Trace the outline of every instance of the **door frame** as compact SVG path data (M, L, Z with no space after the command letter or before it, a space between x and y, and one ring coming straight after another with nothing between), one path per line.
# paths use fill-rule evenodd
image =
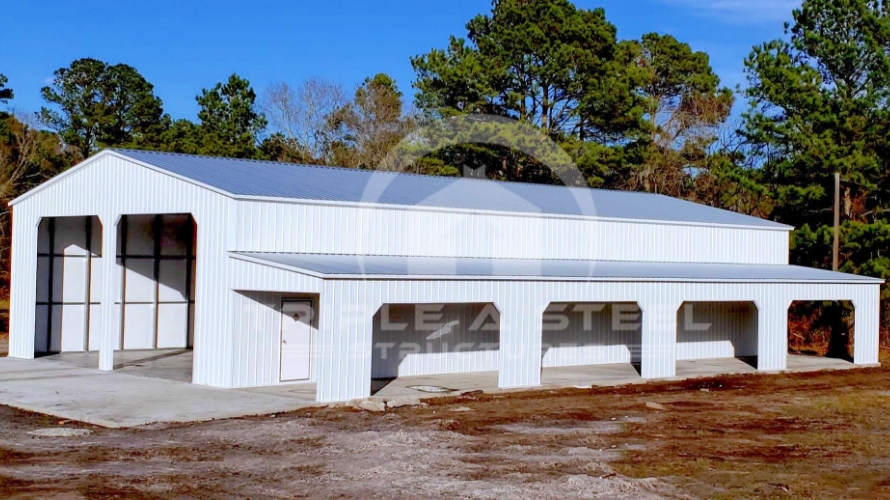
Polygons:
M279 355L278 384L307 383L313 381L313 372L315 365L314 356L317 330L315 322L317 317L314 298L301 298L285 297L280 299L278 311L279 328L278 335L278 347ZM309 324L310 330L309 353L309 376L305 379L282 379L282 367L283 351L282 347L283 333L283 324L282 320L284 307L285 303L308 303L311 310Z

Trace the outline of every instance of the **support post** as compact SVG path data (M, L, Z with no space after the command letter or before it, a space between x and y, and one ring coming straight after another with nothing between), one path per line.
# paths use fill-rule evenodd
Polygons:
M840 173L834 173L834 196L833 219L833 241L832 264L832 271L838 271L839 267L839 236L840 214Z
M496 306L500 312L499 349L498 356L499 380L498 384L500 388L533 387L541 385L542 338L543 314L547 304L539 304L528 301L519 300L506 302L498 302Z
M9 341L9 357L34 359L37 287L37 254L39 217L32 217L18 206L13 209L12 234L12 255L10 296Z
M373 317L379 307L373 305L365 299L367 295L360 292L361 283L348 282L344 283L327 283L319 300L319 315L318 338L315 344L314 360L317 365L316 378L316 401L323 403L328 403L368 397L371 395L371 378Z
M868 286L869 290L862 293L862 297L853 301L854 309L854 330L853 335L854 349L854 364L859 365L875 365L879 363L879 334L880 312L880 285Z
M758 371L778 371L785 370L787 366L788 348L788 309L791 301L778 299L756 301L758 312L758 334L757 367Z
M642 338L641 377L648 379L666 378L675 377L676 371L677 312L681 304L672 302L639 303L642 313Z
M114 352L121 330L119 310L117 302L120 294L119 285L120 267L117 262L117 228L119 216L115 215L101 216L102 228L102 261L101 265L102 269L101 318L99 358L99 370L106 371L113 371L114 361Z

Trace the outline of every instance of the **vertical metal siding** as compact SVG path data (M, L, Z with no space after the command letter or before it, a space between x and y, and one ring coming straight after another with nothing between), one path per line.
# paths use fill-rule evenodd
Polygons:
M323 290L323 281L317 278L230 258L230 288L235 291L232 295L232 342L233 348L232 387L247 387L279 384L280 362L280 304L283 294L320 294ZM318 363L314 359L310 382L314 381ZM324 353L313 353L318 357Z
M495 302L501 314L500 352L499 370L501 387L533 386L539 383L541 356L541 314L549 302L638 302L642 310L642 376L649 378L669 377L675 373L677 312L682 302L756 302L758 309L758 352L763 370L783 369L787 353L787 310L792 298L803 300L853 300L860 308L859 315L877 319L876 285L822 284L691 283L573 282L413 281L382 281L326 281L321 307L322 341L330 348L318 372L318 401L336 401L369 395L372 325L370 319L382 303ZM870 354L877 352L876 321L866 319L858 321L856 338L860 364L870 362ZM718 346L710 352L704 347L695 353L702 357L719 357L724 347L715 342L706 345ZM725 332L715 331L716 339L724 338Z
M251 292L233 294L233 310L235 317L233 324L234 359L233 364L233 387L241 387L275 385L279 382L280 358L280 316L279 305L281 301L281 293Z
M493 304L384 304L375 312L373 320L373 341L372 378L489 371L496 371L498 367L498 352L500 321L499 314ZM479 317L485 320L484 324L474 325Z
M9 356L30 359L34 358L36 312L37 246L39 217L39 208L23 203L15 207L12 228L12 260L10 306L10 323Z
M554 303L548 308L542 334L544 352L542 358L542 367L559 367L640 362L641 331L638 324L631 324L631 320L638 322L642 313L636 303ZM621 314L621 322L616 325L616 317Z
M854 327L854 363L865 365L877 364L879 360L879 334L880 322L879 318L880 304L880 288L876 286L862 288L853 300L855 310Z
M98 159L59 182L47 187L14 207L13 263L10 339L10 356L33 357L37 226L41 217L98 215L103 225L103 236L107 239L115 234L114 225L121 214L192 213L198 225L198 241L195 326L195 351L193 377L195 383L223 387L231 386L231 341L228 326L230 299L228 287L227 220L233 200L216 193L108 154ZM103 296L112 299L119 293L119 285L112 275L104 278ZM114 330L120 312L114 311L109 315L103 310L103 328ZM119 267L113 258L101 266L119 277ZM103 243L103 255L114 255L115 249L112 241ZM112 360L103 358L102 363L109 370ZM115 300L101 300L104 309ZM113 349L113 345L105 345L106 349Z
M677 360L708 359L757 355L757 308L753 302L688 302L683 304L677 312Z
M333 206L292 203L240 201L234 251L424 256L612 260L689 262L784 264L788 263L788 233L784 231L723 227L690 226L626 221L596 221L515 215L466 214L399 209Z

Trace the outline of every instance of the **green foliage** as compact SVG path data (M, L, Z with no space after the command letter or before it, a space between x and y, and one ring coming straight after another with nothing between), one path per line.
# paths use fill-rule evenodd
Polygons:
M40 124L34 120L33 116L0 113L0 290L8 291L10 265L11 223L10 210L8 204L11 200L29 190L68 167L74 159L72 154L64 149L55 134L41 129Z
M734 101L731 91L721 87L706 55L667 35L647 34L639 41L618 41L615 27L607 21L603 9L579 9L567 0L497 0L489 15L479 15L468 23L466 38L451 37L448 46L411 59L417 75L415 102L429 120L482 113L511 118L534 127L560 144L585 176L587 185L658 192L679 196L695 197L697 175L703 171L711 184L720 171L712 168L719 131L729 114ZM476 145L451 146L434 154L436 158L469 172L484 169L491 178L540 182L557 182L553 165L522 148Z
M200 126L188 120L182 119L173 121L162 133L160 149L170 152L174 152L190 154L200 154L204 153L203 141L204 135Z
M5 103L14 97L12 89L6 87L8 80L6 76L0 73L0 102Z
M650 33L643 36L641 42L624 42L630 52L635 63L638 85L636 91L644 111L644 139L640 140L634 152L637 156L627 172L623 172L624 187L679 196L694 196L695 180L691 170L704 170L713 176L720 171L709 169L713 156L710 149L717 139L718 129L728 117L734 102L732 92L726 88L720 88L720 80L711 68L708 55L703 52L693 52L689 45L678 41L673 36Z
M314 164L317 160L295 140L285 136L283 133L277 132L265 138L259 146L256 156L259 159L284 162L306 164Z
M412 64L416 72L416 105L431 118L480 113L509 117L539 128L541 132L558 141L579 140L594 140L615 145L624 141L628 133L638 127L641 110L638 100L631 90L635 71L629 67L631 53L616 41L616 28L606 20L604 10L580 10L567 0L501 0L494 2L491 15L479 15L467 24L467 39L452 37L446 50L434 49L430 53L412 58ZM437 156L448 163L474 169L486 165L490 176L512 179L527 179L539 176L522 173L527 169L538 171L543 167L528 156L496 147L452 147ZM598 171L607 168L597 165L590 168Z
M217 83L213 89L203 89L201 94L196 99L201 108L198 115L200 121L201 137L200 152L204 154L243 158L253 157L257 152L260 134L267 125L266 117L256 108L256 95L249 81L233 73L226 83Z
M404 116L403 109L402 94L396 83L390 76L381 73L366 79L355 91L353 101L334 111L328 119L327 131L333 161L338 165L368 169L377 169L386 155L403 139L413 125L413 118Z
M152 148L158 145L163 127L162 101L154 95L152 86L133 67L123 64L111 65L94 59L86 58L74 61L69 67L56 70L53 85L42 88L41 92L43 99L54 107L41 109L41 116L45 124L57 133L63 141L77 149L84 159L101 147L137 147Z
M887 139L889 118L887 104L890 93L890 18L885 2L870 0L806 0L793 14L794 22L786 25L787 40L775 40L756 47L745 62L750 84L747 94L753 106L745 117L745 136L761 155L762 164L755 179L770 192L775 206L771 217L798 227L793 240L793 260L801 264L825 267L830 266L833 193L833 173L840 172L842 180L842 269L887 278L888 233L886 208L889 192L887 163L890 158L890 144Z

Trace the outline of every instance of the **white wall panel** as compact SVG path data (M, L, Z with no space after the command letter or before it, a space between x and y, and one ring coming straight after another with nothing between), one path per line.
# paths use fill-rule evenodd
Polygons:
M154 348L155 338L155 333L154 329L155 321L155 306L152 304L126 304L124 311L124 324L123 349L150 349Z
M36 305L35 330L37 332L47 332L48 325L50 306L46 305ZM40 353L48 351L49 344L47 335L38 333L32 337L34 343L33 350ZM12 355L10 350L10 356Z
M36 298L37 302L50 302L49 289L50 265L53 258L41 256L37 258L37 289Z
M373 316L373 341L372 378L388 378L404 376L493 371L498 369L500 316L493 304L384 304Z
M677 311L677 360L686 360L756 356L758 351L758 314L756 306L753 302L687 302Z
M187 340L188 318L189 310L188 305L183 303L175 304L166 304L162 303L158 304L157 327L157 349L179 348L183 348L187 347Z
M280 305L283 298L312 300L313 308L317 308L318 298L312 295L291 293L287 294L271 292L254 292L246 291L233 294L233 341L234 345L233 376L234 387L247 387L280 384L280 350L281 340L280 317ZM317 357L316 343L314 339L309 383L316 380ZM315 316L312 320L316 338L318 319L316 309L314 309Z
M62 352L83 351L85 346L86 306L82 304L66 304L61 306L53 306L54 308L61 307L61 336L60 349Z
M853 299L854 309L854 363L862 365L870 365L879 363L879 340L880 318L878 313L881 309L880 300L880 287L873 286L863 290Z
M153 227L155 215L128 215L127 220L126 251L126 256L152 256L154 253L154 238Z
M233 386L240 387L274 385L278 383L280 364L280 319L279 306L282 294L259 292L244 292L233 294L233 341L234 345L233 376Z
M63 217L55 220L55 226L54 245L53 253L68 256L86 256L86 241L85 222L83 218L79 217Z
M153 277L154 269L154 260L141 258L127 258L125 271L126 275L125 280L125 291L124 300L129 303L132 302L153 302L155 294L155 282Z
M54 280L56 283L53 288L54 302L73 303L71 302L84 303L86 299L86 275L87 273L85 257L54 257Z
M88 254L88 223L94 223L82 217L60 217L41 221L38 230L36 300L38 307L50 303L51 307L37 308L38 314L53 312L51 317L38 318L35 324L35 343L42 349L50 348L52 352L84 351L86 345L86 307L89 269L92 253ZM53 337L49 340L45 339L49 335Z
M543 324L542 341L543 355L542 364L543 368L604 364L640 362L641 345L640 308L634 303L596 303L557 303L549 305L545 312Z
M185 301L187 297L187 280L188 274L185 260L160 260L159 265L158 294L159 301L164 302L177 301L175 302Z
M240 201L233 250L241 251L423 256L610 260L788 264L788 231L622 221L587 220L523 214L509 215L448 213L423 210L314 205L307 203L284 203L253 201Z
M307 293L320 293L324 288L324 281L318 278L237 259L230 259L231 279L230 288L234 290L249 291L269 291Z
M90 304L89 329L88 350L93 351L98 351L100 347L100 342L102 319L102 304ZM120 349L120 337L118 336L115 340L114 349L116 350Z

